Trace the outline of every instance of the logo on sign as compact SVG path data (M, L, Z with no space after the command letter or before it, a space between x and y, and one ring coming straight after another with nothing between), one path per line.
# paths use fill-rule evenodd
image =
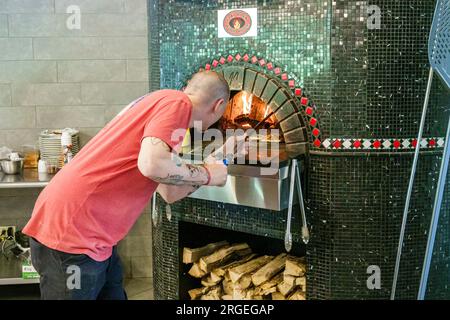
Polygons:
M252 19L250 15L246 12L242 10L233 10L226 15L223 21L223 26L225 31L232 36L243 36L251 29L252 25Z
M218 22L217 26L218 36L220 38L247 37L257 37L258 23L258 12L257 8L243 8L239 9L218 10Z

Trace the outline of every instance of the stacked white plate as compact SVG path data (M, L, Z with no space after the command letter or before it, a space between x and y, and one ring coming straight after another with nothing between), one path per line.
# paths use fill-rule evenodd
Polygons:
M52 165L56 165L58 168L62 168L63 164L63 159L61 141L61 137L63 132L67 132L71 135L72 139L72 151L73 155L76 155L80 149L79 135L79 131L71 128L67 128L62 130L46 130L42 131L39 137L39 143L40 155L41 159Z

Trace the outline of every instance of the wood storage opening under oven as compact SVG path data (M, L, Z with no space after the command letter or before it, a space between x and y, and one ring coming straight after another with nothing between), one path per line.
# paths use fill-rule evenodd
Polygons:
M304 255L304 247L300 243L296 243L293 250L288 254L284 251L284 245L282 240L196 224L182 222L180 226L180 238L179 245L180 261L179 292L181 300L306 300L306 277L307 267Z

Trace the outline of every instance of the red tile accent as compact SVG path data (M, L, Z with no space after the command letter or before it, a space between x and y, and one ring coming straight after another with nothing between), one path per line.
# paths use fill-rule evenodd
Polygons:
M377 140L373 142L373 146L377 149L381 147L381 142L378 140Z
M238 54L240 53L236 54L235 59L238 61L240 61L241 57L242 58L240 54Z
M297 96L301 96L302 94L302 89L300 88L296 88L295 91L295 95Z
M281 78L283 81L287 81L288 79L288 74L287 73L283 73L281 77Z
M335 140L333 143L333 147L335 148L339 148L341 145L341 141L339 140Z
M317 122L317 119L315 118L311 118L309 122L310 125L312 126L316 126Z
M308 115L312 115L314 110L312 109L314 108L308 107L305 109L305 113Z
M295 86L295 80L289 80L289 86L290 88L294 88Z
M395 140L393 143L394 148L396 149L400 148L401 144L399 140Z
M266 65L266 61L264 59L260 59L262 60L259 60L259 63L261 67L265 67L263 66Z
M206 70L211 70L211 65L210 64L206 64L205 69Z
M411 142L411 145L415 148L417 145L417 139L413 139Z
M273 69L273 65L272 62L269 62L269 64L268 62L266 66L268 70L272 70Z
M277 75L279 75L281 73L281 69L278 67L274 69L274 73Z
M430 139L428 143L430 148L431 147L437 146L436 145L436 141L434 139Z
M304 97L301 98L301 103L303 106L307 106L308 104L308 98Z
M258 62L258 58L255 56L253 56L251 60L252 63L255 64Z
M221 57L219 61L221 65L222 63L222 66L225 62L226 61L224 57Z
M362 144L360 140L355 140L353 144L354 147L356 148L360 148Z
M243 59L246 63L249 59L249 58L248 54L245 54L243 57Z
M316 139L313 144L315 145L313 146L320 147L322 143L321 142L319 139Z
M316 128L312 131L313 136L318 137L320 134L320 130Z
M229 55L227 58L228 63L229 62L232 62L234 60L233 56Z

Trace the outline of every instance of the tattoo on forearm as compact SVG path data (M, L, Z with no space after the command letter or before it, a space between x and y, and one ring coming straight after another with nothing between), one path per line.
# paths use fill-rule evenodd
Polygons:
M185 176L179 174L171 175L169 174L165 177L154 177L153 180L160 183L172 185L203 185L208 179L206 172L202 171L202 166L187 164L185 165L188 170L189 174Z

